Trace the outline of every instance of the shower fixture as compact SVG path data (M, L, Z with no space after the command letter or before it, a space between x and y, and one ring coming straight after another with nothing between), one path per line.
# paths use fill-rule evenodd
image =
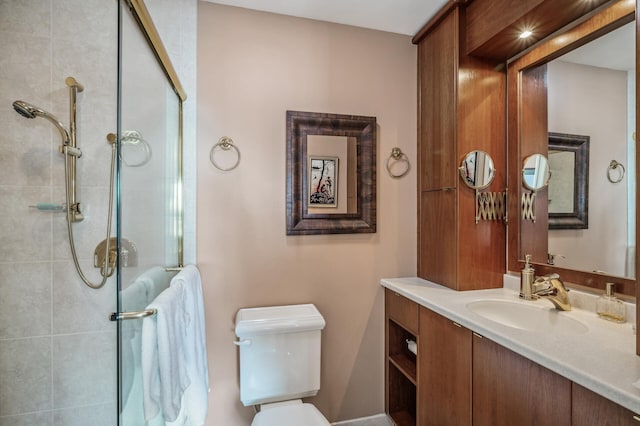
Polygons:
M13 107L17 113L26 118L31 119L38 117L44 118L53 124L58 130L62 138L62 143L59 147L59 151L64 157L65 183L65 204L63 210L65 211L69 243L75 267L80 277L87 286L94 289L98 289L105 285L107 278L115 273L117 262L117 248L113 254L109 246L115 242L110 238L112 218L115 162L116 156L116 144L115 138L107 138L112 150L109 189L109 201L105 252L110 254L104 257L99 264L102 280L98 283L93 283L87 279L80 266L77 257L74 241L72 223L82 221L84 218L80 210L80 204L77 200L77 185L76 162L83 154L77 146L76 136L77 132L76 122L77 108L77 93L83 91L84 87L72 77L67 77L65 82L69 89L69 109L70 115L69 130L52 114L38 107L21 100L13 101Z
M19 100L13 102L13 107L17 113L28 119L33 119L37 117L41 117L46 119L52 123L59 131L63 140L63 145L68 145L70 142L70 138L69 133L57 117L38 107L23 101Z

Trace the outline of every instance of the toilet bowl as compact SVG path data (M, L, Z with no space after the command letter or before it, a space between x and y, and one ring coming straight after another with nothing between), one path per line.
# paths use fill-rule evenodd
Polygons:
M325 325L324 319L315 306L311 304L239 309L237 314L235 331L238 339L235 343L240 348L240 393L242 403L246 406L259 405L260 410L253 419L252 426L325 426L331 425L314 405L302 402L301 398L316 395L320 387L320 367L321 331Z

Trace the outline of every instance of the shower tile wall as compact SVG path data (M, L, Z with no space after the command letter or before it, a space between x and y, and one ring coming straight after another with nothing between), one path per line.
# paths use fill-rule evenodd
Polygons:
M116 130L117 38L117 2L101 0L0 0L0 242L0 407L0 425L116 425L116 326L107 320L108 313L114 310L116 297L115 279L111 279L102 290L90 290L78 278L71 259L63 214L42 212L27 207L39 203L64 203L64 180L63 157L56 151L60 142L59 133L44 119L27 120L14 112L10 103L18 99L32 103L54 114L64 123L68 123L68 90L64 81L67 76L73 76L86 87L78 97L78 144L84 155L78 161L79 199L86 221L73 226L81 265L93 282L100 276L92 265L93 251L98 242L105 238L108 192L110 151L105 135Z

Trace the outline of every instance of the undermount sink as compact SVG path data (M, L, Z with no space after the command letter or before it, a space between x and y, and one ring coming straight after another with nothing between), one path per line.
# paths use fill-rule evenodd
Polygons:
M568 316L570 313L558 311L550 306L546 306L547 301L539 301L524 303L514 302L506 300L481 300L467 304L467 308L472 312L486 319L508 327L535 332L550 333L556 333L566 335L585 334L589 329L585 324ZM537 305L535 304L545 303L545 305Z

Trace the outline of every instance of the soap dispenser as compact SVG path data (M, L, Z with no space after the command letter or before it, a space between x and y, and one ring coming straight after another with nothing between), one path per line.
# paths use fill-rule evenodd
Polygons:
M532 292L533 285L535 278L535 272L534 268L530 264L532 256L528 253L525 257L525 266L521 271L520 292L519 297L526 300L530 300L534 299Z
M611 321L619 323L624 323L626 319L626 308L624 303L614 295L615 287L615 283L606 283L606 292L597 300L596 309L597 314L602 318Z

